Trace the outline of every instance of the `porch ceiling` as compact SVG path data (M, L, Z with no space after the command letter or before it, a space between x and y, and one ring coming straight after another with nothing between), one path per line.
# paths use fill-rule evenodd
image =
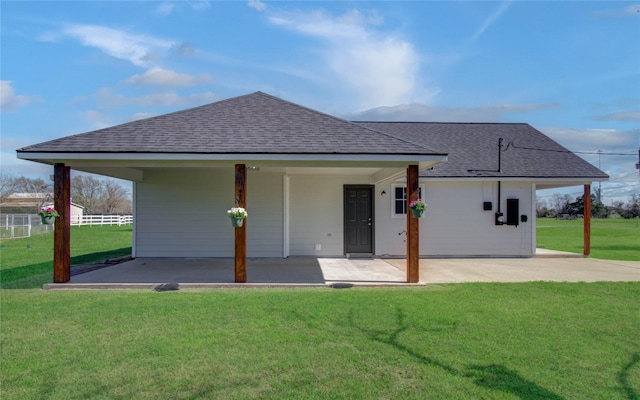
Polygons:
M257 167L261 171L280 172L290 174L324 174L335 175L344 174L377 176L378 180L404 173L406 166L417 164L422 170L447 161L446 155L404 155L370 154L278 155L240 154L222 157L218 155L196 155L192 154L182 155L151 154L133 155L130 159L121 154L60 154L42 153L34 154L22 158L47 164L62 163L74 170L86 172L133 181L143 181L145 171L153 169L210 168L232 168L236 164L245 164L250 167Z

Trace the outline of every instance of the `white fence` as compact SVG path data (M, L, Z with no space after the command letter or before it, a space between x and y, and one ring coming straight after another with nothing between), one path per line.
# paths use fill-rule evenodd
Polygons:
M42 224L41 219L37 214L0 214L0 235L3 239L27 237L34 235L47 233L53 231L53 225L46 225ZM71 218L71 225L74 226L88 225L92 226L109 225L128 225L133 223L133 215L73 215Z
M133 215L84 215L80 216L76 215L71 217L71 226L88 225L128 225L133 223Z
M40 217L36 214L0 214L0 220L2 225L0 230L0 234L3 239L12 238L30 237L31 235L41 234L53 231L53 225L42 225Z

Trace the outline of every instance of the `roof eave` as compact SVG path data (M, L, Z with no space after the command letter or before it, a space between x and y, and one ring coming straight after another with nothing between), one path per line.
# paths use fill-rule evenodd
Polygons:
M587 184L594 182L605 182L609 180L609 176L568 176L564 177L552 176L477 176L433 176L421 175L420 180L439 181L494 181L510 181L527 182L549 184L559 184L562 186L568 186Z
M49 164L62 163L72 165L89 165L126 164L132 166L153 166L157 164L164 164L170 166L173 162L182 166L189 163L200 164L261 163L272 165L345 166L365 166L394 167L411 164L417 164L422 168L430 167L447 161L447 154L416 153L418 154L368 153L125 153L103 152L96 153L90 152L28 152L19 150L16 156L21 159Z

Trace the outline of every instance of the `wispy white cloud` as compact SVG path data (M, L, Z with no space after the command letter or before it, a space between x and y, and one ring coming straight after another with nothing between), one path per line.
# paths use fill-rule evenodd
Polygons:
M113 109L129 105L149 107L152 106L187 106L207 103L216 100L217 96L213 92L195 93L186 96L181 96L174 92L167 92L155 93L139 97L128 97L122 94L114 93L112 89L108 88L101 88L95 95L99 107L103 109Z
M22 95L17 95L14 90L12 86L12 82L4 80L0 82L0 110L5 112L9 111L13 111L22 106L26 105L32 99L30 96Z
M633 4L635 5L631 5L625 8L623 12L626 15L636 15L636 16L640 15L640 4Z
M155 12L159 15L163 16L167 16L171 14L174 10L175 8L175 4L170 2L162 2L161 4L157 6Z
M184 57L190 57L194 56L198 53L192 43L188 42L183 42L181 43L177 43L173 45L172 44L171 50L173 53L179 56Z
M157 67L153 67L142 74L136 74L125 81L125 83L143 86L192 86L212 82L213 80L210 74L204 74L197 76L181 73Z
M130 33L126 31L97 25L72 24L64 27L61 34L77 39L82 44L86 46L96 48L108 55L116 58L126 60L138 66L145 66L158 59L161 53L165 52L173 46L174 42L167 40L146 35Z
M502 2L494 9L490 15L486 18L478 29L470 39L471 42L476 42L485 32L488 28L496 22L507 9L510 5L510 2Z
M250 7L255 9L259 11L263 11L267 8L266 4L261 1L257 0L251 0L246 4Z
M208 9L210 6L210 1L192 1L188 2L182 1L164 1L157 6L155 10L155 14L162 16L167 16L172 14L180 10L181 11L185 9L185 5L190 5L190 8L195 11L200 11Z
M105 128L114 124L109 117L102 113L98 111L92 110L88 110L83 113L83 118L91 124L91 129L95 130Z
M545 109L559 108L560 104L552 103L518 104L504 104L486 105L478 107L433 107L423 104L414 103L385 107L380 107L344 116L347 119L353 120L388 121L437 122L501 122L506 114L521 113L527 113Z
M575 151L596 151L599 149L607 149L608 152L626 152L631 153L630 149L634 149L637 145L640 138L640 130L627 130L627 131L612 129L577 129L557 127L549 127L540 129L546 134L565 146Z
M626 111L619 111L601 115L595 116L595 120L616 121L635 121L640 122L640 110L628 110Z
M210 1L205 0L203 1L197 1L192 3L192 8L197 11L199 11L207 9L210 7Z
M344 89L345 96L355 96L354 106L363 109L379 106L411 102L419 99L428 101L437 90L421 88L418 77L420 65L420 57L412 43L397 33L384 31L378 28L384 24L383 18L375 11L352 10L342 15L335 16L323 11L300 12L263 7L259 3L253 2L249 5L265 12L269 22L280 27L300 34L319 39L322 47L318 52L322 55L321 65L322 75L333 81L335 86Z
M615 198L623 199L633 193L637 194L640 186L635 165L638 161L638 146L640 142L640 129L627 130L605 129L576 129L556 127L538 128L544 133L570 150L576 152L584 152L588 154L578 153L579 156L605 172L610 176L610 182L602 183L603 196L607 198L607 202ZM596 154L601 149L601 155Z
M592 15L599 17L609 18L622 17L627 17L631 16L640 17L640 4L634 4L621 8L602 10L595 11ZM617 4L613 2L609 4Z
M124 118L127 122L144 119L156 116L156 114L144 112L139 112Z
M9 149L2 148L0 151L0 158L2 161L2 174L6 176L14 176L12 177L24 176L36 178L48 177L51 173L51 167L52 166L25 160L17 159L15 149L33 144L33 142L27 142L22 146Z
M88 110L82 114L84 118L90 125L84 129L87 130L96 130L101 129L125 122L129 122L137 120L149 118L158 115L154 113L144 112L137 112L131 115L125 116L124 118L116 117L94 110Z

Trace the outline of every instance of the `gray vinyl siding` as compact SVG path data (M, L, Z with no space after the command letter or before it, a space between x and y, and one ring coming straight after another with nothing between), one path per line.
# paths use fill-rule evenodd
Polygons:
M340 256L344 255L343 212L343 189L345 184L369 184L368 177L360 176L344 176L334 175L330 176L301 175L291 176L290 185L290 219L291 223L290 242L290 251L292 256ZM320 244L320 250L315 250L315 244Z
M526 215L529 220L516 226L496 226L494 221L497 205L497 182L433 182L426 180L420 182L425 185L426 189L424 198L428 207L423 218L420 219L419 235L421 256L465 257L474 256L488 257L493 256L518 256L529 257L535 254L535 205L532 200L535 195L534 187L531 183L521 182L502 182L501 211L506 214L506 198L516 198L520 200L520 215ZM385 191L386 195L380 196L376 213L376 247L378 255L401 256L406 255L406 218L393 216L392 205L393 197L390 183L376 187L378 193ZM491 202L494 209L487 211L483 210L483 202Z
M136 257L234 257L234 230L226 213L229 208L234 206L234 170L230 168L200 169L185 168L169 170L148 170L142 182L136 184ZM247 204L248 216L247 254L251 257L277 257L282 255L282 179L280 174L250 173L247 180Z
M282 174L259 171L253 172L249 171L247 181L247 210L249 214L247 221L247 257L283 257L283 181Z

